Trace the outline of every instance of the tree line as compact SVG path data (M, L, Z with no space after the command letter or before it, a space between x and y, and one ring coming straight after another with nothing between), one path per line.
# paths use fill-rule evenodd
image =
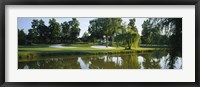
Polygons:
M31 25L32 28L28 30L28 32L27 36L23 30L24 29L18 29L18 44L21 45L36 43L37 44L46 44L63 43L74 43L76 42L80 32L79 23L79 21L75 18L71 18L73 19L67 22L68 21L66 21L60 24L55 20L57 19L51 18L53 19L49 19L49 26L46 26L44 21L41 19L42 20L38 20L36 19L32 20Z
M135 18L131 18L127 24L122 22L122 18L97 18L89 21L88 32L85 32L81 38L78 38L81 29L79 27L80 23L79 22L76 18L72 18L72 20L63 22L64 23L59 24L56 20L57 19L51 18L53 19L49 19L49 24L50 25L46 26L43 20L35 20L37 19L32 20L31 24L31 29L28 30L28 34L24 33L23 29L18 29L18 44L21 45L36 43L37 44L46 44L61 43L65 43L69 44L79 42L91 42L96 43L101 42L105 43L106 47L110 46L114 46L119 47L119 46L126 47L126 49L131 49L132 47L136 48L141 44L152 44L169 45L175 48L182 50L182 19L180 18L148 18L143 22L141 36L140 35L137 28L135 24L136 21Z

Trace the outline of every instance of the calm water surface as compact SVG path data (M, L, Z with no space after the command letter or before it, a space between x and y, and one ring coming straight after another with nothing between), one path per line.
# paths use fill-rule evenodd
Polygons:
M41 58L27 59L19 60L18 64L18 68L21 69L182 69L182 57L180 56L176 56L172 57L169 52L150 52L146 53L140 53L122 54L102 55L74 55L68 56L70 55L62 56L57 56L45 58Z

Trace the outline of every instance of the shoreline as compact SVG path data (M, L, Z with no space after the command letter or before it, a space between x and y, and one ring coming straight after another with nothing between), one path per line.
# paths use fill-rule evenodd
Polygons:
M18 50L18 59L29 58L34 58L43 57L63 55L105 55L120 54L138 53L148 52L161 51L167 51L171 49L167 48L135 48L137 49L127 50L122 49L114 50L91 50L93 49L89 50L75 50L73 49L69 50L71 49L63 50L50 50L52 51L46 50L41 51L35 50Z

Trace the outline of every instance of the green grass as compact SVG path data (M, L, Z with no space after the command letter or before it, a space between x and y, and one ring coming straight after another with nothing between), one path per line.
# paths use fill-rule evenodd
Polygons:
M43 44L37 45L37 44L29 46L19 46L18 49L18 58L31 58L42 57L49 56L62 55L66 55L89 54L119 54L119 53L122 54L126 53L143 52L159 50L166 50L169 48L157 48L159 47L151 48L153 47L149 48L145 47L132 48L132 50L125 50L124 47L119 47L115 49L102 49L96 48L92 48L90 47L97 44L88 43L90 44L85 43L87 44L78 43L80 44L71 44L65 45L63 46L78 47L76 48L49 48L49 45L47 44Z

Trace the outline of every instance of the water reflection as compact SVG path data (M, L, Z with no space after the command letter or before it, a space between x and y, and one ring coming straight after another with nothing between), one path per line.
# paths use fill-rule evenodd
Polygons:
M182 69L182 58L183 57L179 56L172 57L169 52L149 52L149 53L129 54L121 54L109 55L80 55L68 56L70 55L64 56L60 56L52 58L39 58L32 60L29 59L21 61L18 66L20 70L21 69ZM41 60L36 60L39 59Z

